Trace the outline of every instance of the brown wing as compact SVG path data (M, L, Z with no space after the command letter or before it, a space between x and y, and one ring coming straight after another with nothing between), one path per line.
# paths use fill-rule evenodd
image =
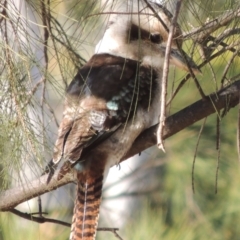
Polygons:
M107 130L107 126L106 124L109 117L108 112L106 109L106 102L98 98L91 96L85 97L81 99L71 96L67 96L63 118L59 128L58 137L54 148L53 159L53 164L57 165L62 158L65 161L63 166L60 171L58 179L65 174L74 163L80 159L81 154L84 147L88 146L92 139L98 135L101 130Z

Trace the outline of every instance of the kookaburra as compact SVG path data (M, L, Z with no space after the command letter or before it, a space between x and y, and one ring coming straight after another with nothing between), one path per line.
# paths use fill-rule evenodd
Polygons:
M103 182L111 166L118 164L128 151L139 134L151 126L159 115L159 96L161 89L162 70L168 36L168 32L161 23L154 13L146 4L144 0L123 0L111 14L108 25L103 37L96 47L96 52L91 58L78 72L67 89L65 105L62 121L60 125L53 155L52 163L54 167L63 159L64 163L60 170L59 178L73 167L77 168L77 191L71 230L70 239L95 240ZM179 51L175 41L182 34L178 25L174 34L170 58L170 63L188 71L186 58L193 71L197 70L196 64L187 56L183 57ZM168 28L170 26L171 16L157 4L149 2Z

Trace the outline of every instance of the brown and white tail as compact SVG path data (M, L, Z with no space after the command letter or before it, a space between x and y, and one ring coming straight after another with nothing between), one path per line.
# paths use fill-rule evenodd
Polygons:
M94 240L96 235L96 231L98 223L99 211L101 199L103 180L103 176L99 176L94 179L87 177L84 181L79 178L77 186L77 191L75 203L71 229L70 240Z

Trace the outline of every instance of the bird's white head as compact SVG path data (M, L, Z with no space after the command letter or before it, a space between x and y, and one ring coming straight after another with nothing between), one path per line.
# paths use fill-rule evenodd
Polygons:
M170 12L169 12L160 5L149 1L150 6L143 0L136 1L136 0L120 1L120 3L115 5L113 10L111 10L111 14L106 31L103 37L97 45L95 51L96 54L102 53L106 53L131 59L138 61L145 65L149 65L156 68L162 68L165 54L167 39L168 41L168 30L170 26L172 17ZM185 70L188 70L185 58L187 57L187 59L193 71L198 72L196 64L187 56L184 58L177 48L176 40L178 40L180 47L182 42L180 38L182 33L179 25L177 25L174 32L170 58L170 64L173 64ZM157 12L158 17L155 16Z

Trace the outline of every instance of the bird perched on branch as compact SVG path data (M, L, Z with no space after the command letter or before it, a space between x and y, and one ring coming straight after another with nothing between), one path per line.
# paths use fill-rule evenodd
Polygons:
M111 166L118 164L130 148L137 137L147 128L155 123L160 111L159 103L161 88L162 71L168 35L168 30L171 20L171 14L155 3L149 2L150 6L144 1L122 1L112 13L103 37L96 47L96 52L91 58L78 72L68 87L62 121L60 125L51 164L54 168L63 159L64 163L60 170L59 179L63 176L74 166L77 170L77 191L73 216L70 239L79 240L91 240L95 239L103 183ZM182 33L178 24L175 29L174 38L170 55L170 63L188 71L186 60L193 71L197 71L197 67L189 57L183 57L176 45L176 41ZM47 181L51 180L51 172Z

